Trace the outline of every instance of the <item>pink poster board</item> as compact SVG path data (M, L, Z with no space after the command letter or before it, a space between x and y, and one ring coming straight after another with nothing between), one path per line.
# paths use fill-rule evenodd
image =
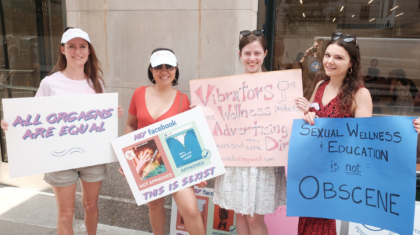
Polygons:
M275 212L271 214L265 215L264 219L267 225L269 233L269 235L297 235L298 231L298 225L299 217L286 217L286 206L279 206L275 211Z
M193 105L197 105L202 107L207 121L225 166L287 166L288 147L293 120L303 118L303 113L295 104L295 98L302 97L301 69L240 75L208 79L190 80L191 101Z

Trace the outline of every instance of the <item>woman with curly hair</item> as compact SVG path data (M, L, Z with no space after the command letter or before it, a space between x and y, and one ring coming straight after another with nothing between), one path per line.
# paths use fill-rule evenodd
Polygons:
M344 35L340 33L333 33L330 41L327 45L323 63L327 80L318 82L310 100L310 108L306 99L302 97L295 100L297 104L305 113L304 120L314 126L314 121L316 117L342 118L363 117L372 117L372 100L369 92L363 85L363 79L361 71L359 48L357 42L357 37L350 35ZM329 219L304 217L300 217L299 221L298 232L299 235L309 234L312 235L336 235L336 224L335 220Z

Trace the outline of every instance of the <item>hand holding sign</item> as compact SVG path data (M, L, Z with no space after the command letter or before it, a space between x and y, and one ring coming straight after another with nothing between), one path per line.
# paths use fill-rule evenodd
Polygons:
M301 120L294 121L291 143L289 153L289 169L287 189L288 216L297 216L329 218L368 224L403 234L411 234L414 215L415 189L416 132L407 125L412 121L411 117L378 117L374 118L318 118L315 125L310 125Z
M7 131L9 125L8 124L5 120L1 120L1 129L2 127L3 131Z
M415 130L416 128L417 133L420 133L420 116L418 119L414 119L413 123Z

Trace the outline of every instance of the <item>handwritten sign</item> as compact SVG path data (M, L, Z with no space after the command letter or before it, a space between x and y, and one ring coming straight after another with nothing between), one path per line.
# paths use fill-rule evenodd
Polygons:
M226 77L194 80L190 81L191 99L193 104L201 106L204 110L205 116L225 165L230 166L282 166L287 165L287 154L293 118L302 118L303 114L295 104L295 98L302 96L301 69L253 74L248 74Z
M212 202L213 194L213 188L201 188L195 187L196 200L200 211L201 217L203 221L205 232L205 234L210 235L232 235L237 234L236 225L236 213L232 210L226 210L220 207ZM181 215L178 210L174 199L172 199L172 209L171 216L170 235L189 235L186 228L183 217Z
M114 162L117 160L111 148L110 141L118 136L118 93L105 94L27 98L3 99L4 115L5 120L9 125L6 136L10 168L10 174L11 178L43 173L52 172Z
M173 193L201 182L215 177L225 173L225 169L216 146L206 122L201 108L198 107L138 130L111 141L113 147L138 205L144 204Z
M363 224L354 223L350 222L349 224L349 228L348 235L358 235L362 234L367 235L399 235L399 234L383 229ZM420 203L416 201L415 212L414 227L412 235L419 235L420 233Z
M413 117L376 117L374 118L320 118L315 120L315 125L312 126L302 120L294 121L289 153L287 194L288 216L300 216L336 219L372 225L403 234L411 234L413 229L416 175L416 152L417 134L412 125Z

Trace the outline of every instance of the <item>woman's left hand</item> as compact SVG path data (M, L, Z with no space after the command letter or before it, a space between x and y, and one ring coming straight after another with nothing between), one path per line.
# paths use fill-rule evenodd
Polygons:
M309 112L310 104L308 100L304 97L299 97L295 99L295 102L298 107L305 113L303 114L307 114Z
M121 106L118 106L118 118L121 118L123 115L124 111Z
M414 127L417 132L420 133L420 116L418 119L414 119L413 124Z
M207 186L208 182L207 184L207 181L203 181L195 185L198 186L200 188L205 188L203 187Z

